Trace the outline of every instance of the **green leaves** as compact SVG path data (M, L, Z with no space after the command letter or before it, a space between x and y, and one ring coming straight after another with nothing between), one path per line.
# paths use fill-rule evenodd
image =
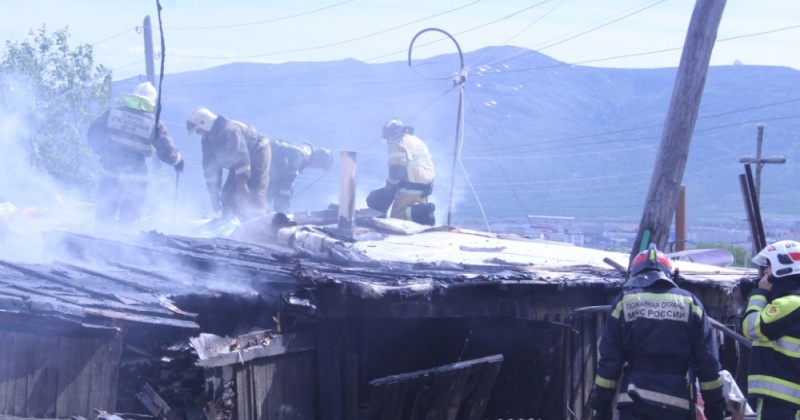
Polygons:
M95 65L92 45L83 44L71 49L68 42L70 37L67 27L49 34L44 26L37 30L28 32L31 40L18 41L6 40L0 63L0 79L5 80L0 85L0 97L7 97L0 105L14 111L27 113L28 134L19 140L29 142L24 148L32 156L26 156L35 168L47 172L63 184L76 187L88 193L93 190L93 173L99 169L96 157L90 152L83 135L86 126L107 107L111 99L112 71L105 66Z

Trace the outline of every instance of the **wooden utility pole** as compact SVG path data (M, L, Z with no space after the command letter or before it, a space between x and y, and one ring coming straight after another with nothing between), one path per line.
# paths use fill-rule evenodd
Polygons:
M675 228L676 232L675 247L675 252L685 251L686 243L686 196L685 187L681 185L675 217Z
M747 164L753 163L756 165L755 178L755 194L760 203L760 195L761 173L764 164L768 163L777 164L783 164L787 160L782 156L776 156L768 158L762 158L761 155L763 139L763 134L764 124L760 122L757 127L758 128L757 137L757 146L756 157L748 156L744 156L740 157L739 162Z
M671 223L678 199L693 132L697 117L707 74L710 59L726 0L697 0L690 22L665 123L648 194L638 232L631 253L631 259L652 242L660 249L664 249L669 238Z
M143 25L143 32L146 70L146 80L155 86L154 55L152 33L152 27L149 14L144 18ZM155 153L151 160L151 165L154 173L161 169L161 162ZM177 177L176 179L176 186L177 184ZM177 185L176 187L176 194L177 192Z
M152 28L149 15L144 18L143 27L146 73L146 80L155 85L154 58L152 35Z

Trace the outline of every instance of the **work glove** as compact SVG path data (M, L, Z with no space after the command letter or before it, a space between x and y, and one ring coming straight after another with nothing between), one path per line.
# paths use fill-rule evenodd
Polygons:
M610 409L606 409L602 410L593 410L591 419L594 420L612 420L613 416L612 410Z
M724 420L725 414L726 404L724 398L721 398L713 403L706 402L703 409L703 413L708 420Z
M173 165L174 168L177 173L182 173L184 169L185 162L182 157L179 157L178 161Z

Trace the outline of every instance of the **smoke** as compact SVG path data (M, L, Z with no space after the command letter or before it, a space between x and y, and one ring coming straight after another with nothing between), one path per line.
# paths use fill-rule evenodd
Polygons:
M32 153L34 149L32 127L35 123L37 97L34 89L23 77L12 75L0 75L0 146L3 151L0 155L0 163L5 173L0 180L0 258L13 261L36 262L47 259L42 255L41 232L50 229L68 229L78 231L83 230L91 216L91 205L80 199L78 195L63 188L46 173L33 167Z

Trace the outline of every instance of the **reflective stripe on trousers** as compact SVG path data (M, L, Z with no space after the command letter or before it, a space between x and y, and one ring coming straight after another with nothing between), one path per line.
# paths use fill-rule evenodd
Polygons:
M627 392L619 394L618 402L625 403L633 403L634 401L628 393L629 392L634 392L643 399L667 405L686 410L690 410L690 403L689 399L681 398L660 392L643 389L637 387L633 384L628 384Z

